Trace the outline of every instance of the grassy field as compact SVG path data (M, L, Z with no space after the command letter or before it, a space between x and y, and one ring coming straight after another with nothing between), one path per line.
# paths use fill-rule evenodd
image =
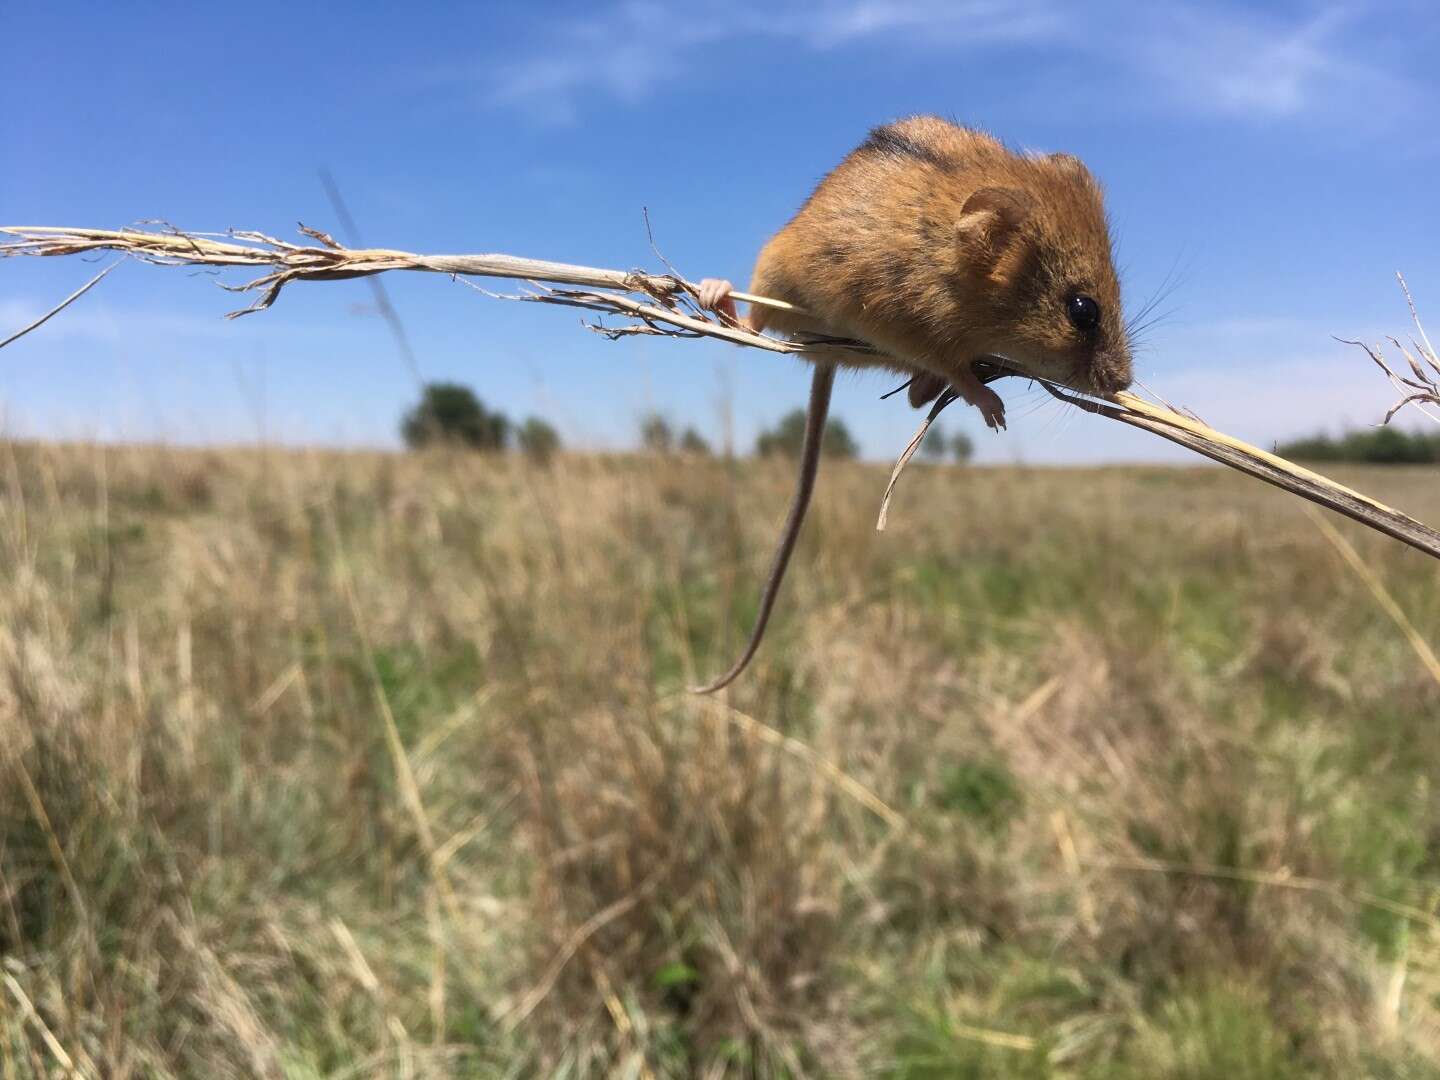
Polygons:
M123 1076L807 1076L1155 1078L1440 1077L1440 688L1403 635L1294 499L1219 470L1037 470L912 467L882 536L872 530L885 469L829 463L770 638L754 668L720 701L683 692L738 650L791 479L772 463L564 457L547 470L495 458L3 445L0 469L0 1080L65 1073ZM1342 524L1424 637L1440 646L1440 573L1420 555ZM1423 519L1440 522L1440 473L1396 468L1339 475Z

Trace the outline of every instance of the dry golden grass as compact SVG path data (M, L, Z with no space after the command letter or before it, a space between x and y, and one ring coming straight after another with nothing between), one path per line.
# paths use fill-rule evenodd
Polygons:
M548 471L497 458L4 445L0 466L0 1076L671 1076L1440 1077L1440 798L1440 690L1385 607L1292 499L1218 470L912 469L883 536L872 529L884 469L830 464L766 649L726 700L688 697L682 687L717 670L739 641L791 478L779 464L563 456ZM1425 557L1344 523L1340 526L1422 639L1440 642L1440 579ZM1424 520L1440 520L1440 476L1397 468L1340 477Z

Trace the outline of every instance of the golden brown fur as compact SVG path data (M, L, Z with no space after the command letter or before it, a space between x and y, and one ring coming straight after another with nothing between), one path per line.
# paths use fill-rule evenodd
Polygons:
M791 302L812 315L812 320L757 306L750 324L787 333L820 331L862 339L889 354L874 363L906 372L928 372L947 382L964 382L972 361L988 353L1007 357L1024 370L1094 392L1121 389L1130 382L1130 356L1101 190L1084 164L1069 155L1027 156L1013 153L992 137L934 117L913 117L878 129L823 180L795 217L768 242L758 257L750 292ZM1092 334L1080 333L1065 315L1066 298L1078 293L1092 297L1100 307L1100 323Z

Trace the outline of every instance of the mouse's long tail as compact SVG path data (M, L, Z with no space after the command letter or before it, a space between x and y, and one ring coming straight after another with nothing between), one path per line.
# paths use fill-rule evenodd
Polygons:
M764 588L756 621L744 652L726 673L708 684L691 688L695 693L710 693L725 687L742 673L758 649L804 521L815 483L836 368L833 362L817 362L813 374L807 411L806 424L795 493Z

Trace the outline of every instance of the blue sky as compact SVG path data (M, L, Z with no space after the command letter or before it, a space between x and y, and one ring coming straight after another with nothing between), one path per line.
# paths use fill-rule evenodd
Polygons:
M1117 231L1127 306L1139 307L1170 279L1169 318L1149 334L1136 366L1146 385L1224 429L1264 444L1300 432L1377 422L1393 395L1362 354L1331 339L1408 330L1397 269L1440 327L1440 77L1435 74L1440 12L1432 2L1235 4L850 0L805 4L774 0L764 4L342 5L4 5L0 20L0 217L5 223L116 226L156 217L196 231L247 227L290 236L296 221L338 230L316 170L334 173L368 244L428 252L491 251L614 267L652 264L641 213L648 206L661 249L686 275L746 279L756 250L871 125L912 112L938 112L991 130L1018 148L1078 153L1103 180ZM207 277L129 264L44 328L0 353L0 415L8 432L57 437L394 445L397 416L417 391L361 281L294 287L271 311L231 323L220 316L236 304ZM729 408L737 446L803 399L807 375L797 362L709 342L606 341L581 329L575 311L494 301L438 276L386 276L427 378L461 380L511 415L547 415L574 445L630 445L640 414L655 407L719 440ZM1050 462L1185 458L1151 437L1059 408L1037 392L1003 384L1011 431L995 437L957 405L946 419L973 432L984 460ZM842 379L835 403L871 458L893 457L917 423L881 374ZM0 261L0 332L18 328L94 272L74 260Z

